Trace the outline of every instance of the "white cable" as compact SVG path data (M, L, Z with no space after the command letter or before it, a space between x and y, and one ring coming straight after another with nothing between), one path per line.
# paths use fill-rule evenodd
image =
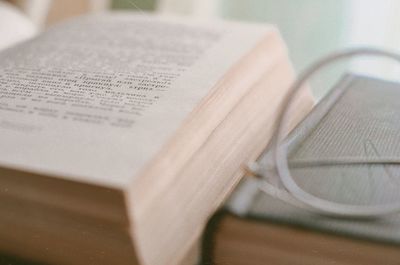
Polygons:
M275 138L274 151L274 159L279 177L288 194L298 201L297 206L303 204L320 214L331 215L339 217L364 218L374 218L395 213L400 212L400 202L377 205L354 205L338 203L319 198L302 189L293 178L289 170L287 154L288 145L283 142L286 135L289 116L288 110L301 87L305 84L308 79L328 65L337 61L350 58L357 56L368 56L388 58L400 63L400 56L399 54L377 49L369 48L361 48L357 49L351 49L338 52L330 55L318 61L300 75L296 82L292 85L284 102L286 108L281 111ZM287 194L277 194L275 186L272 192L269 182L268 185L260 185L260 189L269 194L275 193L275 196L288 202L294 204L293 200L286 198Z

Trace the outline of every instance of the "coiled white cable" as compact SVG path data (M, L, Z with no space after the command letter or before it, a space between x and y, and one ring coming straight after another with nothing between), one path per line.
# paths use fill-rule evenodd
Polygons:
M284 191L274 186L262 179L259 187L262 191L296 206L306 208L320 214L338 217L357 218L375 218L400 212L400 201L392 203L376 205L355 205L338 203L317 197L301 188L293 178L290 172L288 162L288 145L285 141L288 123L290 118L289 109L301 87L306 83L308 79L331 63L358 56L379 57L390 59L400 63L400 54L378 49L368 48L360 48L356 49L351 49L337 52L323 58L304 71L292 85L283 104L287 107L283 109L278 120L278 124L274 139L273 149L273 153L276 169L281 182L285 189Z

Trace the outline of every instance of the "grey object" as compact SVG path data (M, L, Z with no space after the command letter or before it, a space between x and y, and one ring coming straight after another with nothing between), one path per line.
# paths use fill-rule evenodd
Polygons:
M300 187L314 195L327 200L344 204L365 205L381 205L400 201L400 131L400 84L359 76L351 75L346 77L331 93L293 133L289 138L288 158L292 176ZM315 117L322 112L323 116L319 119ZM321 109L331 105L330 110ZM308 124L308 128L304 130L304 124Z
M299 187L313 196L344 205L383 205L400 203L400 84L363 76L347 75L293 131L286 140L288 147L288 163L292 177ZM258 190L259 181L249 179L241 185L228 204L229 210L244 216L271 220L298 225L320 230L400 244L400 214L384 215L374 219L330 218L311 211L305 211L303 207L297 207L295 201L286 201L277 194L269 191L269 195ZM276 187L275 193L284 189L277 173L271 150L258 160L259 170L270 184Z
M392 52L376 49L365 48L363 49L353 49L341 51L327 56L318 61L300 75L299 79L293 84L284 103L285 109L281 114L273 143L272 145L273 149L272 155L278 178L277 184L281 186L280 188L270 182L266 181L260 182L259 188L267 193L302 207L314 210L320 213L343 217L361 217L368 218L390 214L400 211L400 201L382 202L375 204L371 203L361 204L337 202L317 196L307 191L299 185L292 175L290 170L288 161L289 153L292 152L296 145L291 142L301 142L319 126L322 120L340 100L342 96L352 81L351 78L345 78L344 82L334 88L332 91L298 127L289 139L285 139L285 133L288 129L289 112L292 103L302 85L313 75L325 67L333 62L358 56L371 56L391 59L400 63L400 55ZM344 165L354 165L361 164L365 165L386 164L398 164L398 159L394 158L373 159L366 156L341 156L337 157L328 157L328 160L320 159L292 161L292 164L300 165L317 166L336 164L337 166ZM269 160L270 155L266 154L261 158L259 162L249 167L249 171L265 179L269 177L268 167L262 165L264 162ZM356 135L353 131L353 135L347 135L356 137ZM318 146L320 150L324 146ZM347 106L350 110L352 106ZM372 121L375 117L370 117ZM344 116L349 113L343 113Z

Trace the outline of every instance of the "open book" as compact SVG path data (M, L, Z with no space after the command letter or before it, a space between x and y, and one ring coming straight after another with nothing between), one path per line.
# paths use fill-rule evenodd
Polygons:
M294 78L285 47L277 31L271 26L220 22L205 22L136 14L120 13L84 17L53 27L36 38L0 53L0 251L43 262L58 264L135 264L167 265L177 264L200 236L207 219L223 201L242 177L242 164L257 157L269 141L280 105L286 90ZM312 104L311 97L306 90L293 116L300 117Z

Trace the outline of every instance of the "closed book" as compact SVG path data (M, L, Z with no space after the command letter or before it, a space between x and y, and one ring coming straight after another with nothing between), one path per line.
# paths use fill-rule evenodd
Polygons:
M288 137L288 158L291 174L297 185L314 196L329 201L346 205L384 205L399 202L399 166L397 162L400 155L400 105L398 99L400 95L400 84L369 77L351 74L346 76L311 112L293 131ZM207 250L205 256L206 264L254 265L269 264L372 264L400 264L400 214L385 215L367 219L347 218L339 218L320 214L275 198L260 191L258 182L251 180L245 180L229 201L225 209L215 216L210 223L205 245ZM268 172L266 177L271 180L278 178L270 150L260 161L260 165Z

